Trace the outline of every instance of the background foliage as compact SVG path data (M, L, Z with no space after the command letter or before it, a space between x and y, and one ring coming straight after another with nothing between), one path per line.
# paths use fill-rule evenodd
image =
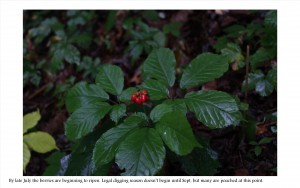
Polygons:
M116 155L116 162L105 163L101 168L93 163L93 151L99 137L105 132L122 120L124 111L138 111L139 107L134 104L127 105L134 88L141 83L141 88L148 90L154 105L158 107L153 111L145 111L153 121L159 121L160 115L179 108L178 114L185 113L198 142L205 148L196 148L186 156L176 156L176 149L160 149L160 155L166 155L163 168L158 175L276 175L277 161L277 11L229 11L225 10L215 11L162 11L149 10L145 11L133 10L94 11L76 10L61 11L45 10L42 11L24 11L23 41L23 65L24 115L39 108L42 118L34 129L48 133L53 136L60 151L41 154L32 151L25 175L118 175L124 172L119 167L126 167L126 161ZM79 118L86 113L95 115L87 125L84 134L65 130L65 121L69 128L77 123ZM149 134L156 138L156 133L142 128L138 133L129 137L127 141L140 139L143 134ZM213 119L206 118L206 105L215 104ZM116 105L108 101L112 108L103 102L109 99L118 100L126 105ZM81 105L93 103L94 108L77 110ZM111 78L103 75L112 75L119 80L111 86ZM249 62L248 85L245 81L247 62ZM222 100L230 101L231 107L222 106ZM123 143L119 152L124 153L128 148ZM226 58L227 65L215 63ZM180 99L162 101L167 96ZM220 117L218 125L212 121L215 117ZM164 55L165 60L157 58L160 54ZM161 47L169 48L154 52ZM157 140L157 147L162 144ZM155 165L163 166L161 162ZM203 96L207 100L200 100ZM249 54L246 53L249 45ZM233 124L239 127L228 126ZM158 132L164 129L159 127ZM168 70L159 72L155 70ZM104 65L109 63L111 67ZM183 97L186 105L182 102ZM67 119L71 113L71 118Z

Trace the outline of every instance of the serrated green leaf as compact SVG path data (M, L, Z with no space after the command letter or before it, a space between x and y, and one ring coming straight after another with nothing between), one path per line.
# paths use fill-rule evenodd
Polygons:
M147 91L150 97L150 100L157 100L164 99L168 97L169 92L166 86L159 82L160 81L152 80L148 80L142 83L141 88L142 89L148 90Z
M118 123L119 119L126 115L125 112L126 114L126 105L124 104L120 104L118 105L114 105L112 108L110 115L111 120L112 120L117 123Z
M93 84L81 83L77 83L73 88L69 89L66 98L66 106L69 112L73 112L79 108L83 106L89 105L97 102L104 101L109 99L109 95L98 85Z
M258 144L260 145L270 143L273 139L269 137L265 137L261 139Z
M241 113L239 112L239 108L234 98L228 94L223 92L218 91L214 91L206 91L190 92L185 96L185 100L186 104L190 111L194 112L199 121L205 125L211 128L222 128L226 127L230 125L237 125L241 117Z
M118 96L118 100L122 102L132 101L131 100L132 93L133 95L137 90L137 89L133 87L129 87L131 88L128 88L123 91L122 91L121 95Z
M122 92L124 84L124 76L122 71L121 68L115 65L107 64L101 66L99 72L96 77L96 83L100 85L105 91L114 95L120 95Z
M194 59L190 62L189 66L183 71L183 73L182 77L180 81L180 87L182 88L186 88L201 85L209 81L211 81L222 76L228 69L228 62L227 58L223 56L210 53L204 53L199 55Z
M23 170L25 173L28 162L29 163L31 156L30 150L29 149L27 145L23 142Z
M96 102L98 103L91 104L87 106L84 106L76 110L69 118L66 123L65 131L67 136L70 140L78 139L92 131L94 128L105 115L110 111L111 107L109 104L102 102Z
M125 172L121 175L132 176L145 176L154 175L162 168L165 156L166 151L162 141L159 135L155 130L156 129L150 128L145 127L143 128L137 129L132 133L126 137L126 138L121 144L116 155L116 162L121 169L125 169Z
M145 124L145 117L142 116L144 115L138 114L133 114L126 119L123 124L109 130L103 134L97 142L94 149L93 154L93 161L95 162L96 166L101 165L107 164L108 163L114 158L118 148L119 148L120 143L124 140L126 136L130 134L133 130L137 129L140 125Z
M175 68L176 60L174 54L170 49L164 48L158 48L160 49L153 50L145 61L143 65L143 73L151 78L153 78L159 81L165 85L172 87L175 81Z
M162 138L165 144L174 152L179 155L185 155L189 153L193 150L194 147L200 147L200 145L197 141L194 136L191 128L185 116L181 112L175 111L174 111L166 113L156 124L155 127L158 132Z
M59 150L58 149L55 142L54 138L49 134L45 132L37 131L24 135L23 138L24 142L33 150L39 153L45 153L55 149Z
M186 105L184 101L184 99L167 99L169 100L165 100L163 103L163 104L167 104L167 105L171 106L174 111L177 110L175 111L179 111L181 112L185 115L187 111L187 109Z
M156 122L160 120L166 113L174 111L173 110L173 109L170 105L164 104L160 104L156 106L152 109L152 110L150 114L150 117L153 122Z
M30 129L37 125L38 122L41 118L40 112L38 111L34 111L36 112L29 113L24 116L23 117L23 134L25 133Z

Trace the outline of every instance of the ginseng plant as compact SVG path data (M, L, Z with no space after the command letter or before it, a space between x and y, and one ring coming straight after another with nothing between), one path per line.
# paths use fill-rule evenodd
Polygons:
M120 67L110 64L101 65L99 72L95 80L95 84L79 83L68 91L66 101L67 109L71 114L65 125L65 132L69 140L73 141L88 164L79 168L91 171L86 175L106 175L114 162L123 171L122 175L156 175L160 173L165 161L167 150L179 156L185 156L191 153L194 149L206 147L199 143L186 117L187 111L192 112L201 123L210 128L222 128L233 125L237 126L242 119L238 100L225 92L213 90L199 90L200 86L222 76L228 69L229 64L226 57L211 53L202 53L195 58L183 69L182 74L176 74L176 61L174 53L168 48L159 48L151 52L141 67L143 81L141 85L124 89L124 75ZM94 142L86 145L84 141L92 134ZM197 88L191 91L190 87ZM72 152L70 161L72 164ZM180 78L177 82L176 77Z

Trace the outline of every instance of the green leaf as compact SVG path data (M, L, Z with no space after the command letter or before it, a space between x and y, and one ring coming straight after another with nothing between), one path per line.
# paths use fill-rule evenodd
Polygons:
M154 80L148 80L144 82L143 82L141 86L141 89L143 89L147 90L148 94L149 94L150 100L157 100L164 99L168 97L169 92L166 86L161 83L161 82Z
M185 155L189 153L193 150L194 147L201 147L201 146L197 141L194 136L191 128L185 116L180 112L176 111L172 111L165 114L156 124L156 129L159 133L166 145L174 152L179 155Z
M260 146L256 146L254 149L255 155L258 156L261 154L262 150L262 149Z
M104 28L107 33L115 26L116 21L117 11L115 10L110 10L106 19L105 23Z
M170 105L164 104L160 104L156 106L155 106L151 112L150 115L151 120L154 122L156 122L160 120L166 113L174 111L173 110L173 109Z
M176 111L174 110L178 111L182 112L185 115L187 113L187 109L184 99L167 99L169 100L165 100L163 103L163 104L167 104L167 105L171 106L174 111Z
M267 80L273 85L276 90L277 90L277 67L275 66L270 70L269 70L267 74L266 79Z
M274 89L273 85L268 81L269 80L264 79L256 83L255 91L258 93L259 93L259 95L264 97L265 96L269 96L271 93L272 95L272 93Z
M57 61L62 61L62 59L65 59L68 63L72 64L76 64L79 65L80 63L80 53L77 48L70 44L66 43L60 43L53 46L51 50L53 55L52 58L53 58Z
M262 65L271 58L270 50L268 50L264 48L259 48L254 54L250 56L249 60L250 60L251 69L253 70L257 69L255 68Z
M155 130L156 129L144 127L136 130L125 139L121 144L116 155L116 162L121 169L125 169L125 172L121 175L134 176L145 176L154 175L162 168L166 152L162 141L159 135Z
M54 138L49 134L45 132L37 131L38 132L34 132L24 135L23 138L24 142L33 150L39 153L45 153L55 149L59 150L56 145Z
M265 137L261 139L258 144L260 145L270 143L273 139L269 137Z
M137 60L139 58L143 51L143 45L139 44L135 44L137 45L133 45L130 51L130 56L134 59L132 60Z
M259 145L258 144L258 143L254 141L250 141L249 144L255 146Z
M159 81L165 85L170 87L174 85L175 79L175 68L176 60L174 54L170 49L164 48L158 48L160 49L153 50L145 61L143 65L143 73L151 78L153 78Z
M185 100L186 104L190 111L194 112L199 121L205 125L211 128L222 128L226 127L230 125L237 125L241 117L241 113L239 112L239 108L234 98L228 94L223 92L218 91L214 91L206 91L190 92L185 96Z
M117 123L118 123L119 119L126 115L125 112L126 114L126 105L124 104L120 104L118 105L114 105L112 108L110 115L111 120L112 120Z
M23 142L23 170L25 173L28 162L29 163L31 156L30 150L29 149L27 145Z
M141 116L141 114L133 114L126 119L123 124L120 125L109 130L103 134L97 142L94 149L93 156L93 161L95 162L96 166L103 165L109 163L114 157L118 149L120 144L125 138L130 133L141 125L145 124L145 117Z
M81 83L77 83L73 88L69 89L66 98L66 106L69 112L73 112L79 108L83 106L89 105L98 102L108 100L109 98L108 94L98 85L93 84Z
M205 83L213 80L222 76L228 69L228 62L227 58L223 56L210 53L204 53L199 55L194 59L190 62L189 66L183 71L183 73L182 77L180 81L180 87L182 88L186 88L201 85Z
M38 121L42 118L41 117L39 110L31 113L29 113L24 116L23 117L23 134L27 132L30 129L37 125Z
M277 10L271 10L266 13L264 22L266 25L270 25L276 27L277 25Z
M222 49L221 51L223 56L227 57L229 61L229 62L233 62L238 66L233 70L236 70L240 68L244 67L245 63L244 61L244 57L241 51L240 46L234 43L228 43L226 47L227 48Z
M131 100L132 93L133 95L137 90L136 88L132 87L126 89L121 93L122 94L118 96L118 100L122 102L132 101Z
M65 168L64 172L59 174L59 175L70 176L81 176L100 175L98 176L108 175L109 169L110 169L112 164L108 163L104 165L95 165L94 161L92 160L93 152L95 145L96 142L99 138L104 133L114 125L113 121L108 120L103 124L97 130L90 133L80 139L76 142L75 143L72 148L72 153L68 156L67 156L66 160L62 160L63 164L61 166Z
M124 77L121 68L115 65L107 64L101 66L98 74L96 77L96 83L100 85L105 91L114 95L120 95L123 89L124 83Z
M48 163L48 167L46 169L43 174L43 176L54 176L58 175L59 170L61 166L60 164L60 160L64 155L64 153L60 152L54 152L51 156L46 159L47 163Z
M251 90L255 88L256 93L257 93L261 96L267 96L271 94L273 92L274 88L274 87L271 81L270 77L266 76L261 72L263 71L258 70L252 73L249 73L248 82L248 89ZM242 85L242 89L244 92L245 88L245 82L246 84L245 80Z
M180 160L183 169L188 175L193 176L211 176L216 174L220 165L219 161L213 158L209 153L214 151L209 148L195 148L190 154L181 157Z
M110 111L111 107L109 104L102 102L96 102L98 103L91 104L87 106L84 106L76 110L69 118L66 123L65 131L67 136L70 140L78 139L92 131L94 128L105 115Z

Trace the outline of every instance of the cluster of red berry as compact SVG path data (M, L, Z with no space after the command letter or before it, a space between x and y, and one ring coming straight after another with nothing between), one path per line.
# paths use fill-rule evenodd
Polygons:
M137 91L131 96L131 100L136 103L139 104L141 104L149 100L149 97L146 90L142 90L144 91L139 92L141 91Z

